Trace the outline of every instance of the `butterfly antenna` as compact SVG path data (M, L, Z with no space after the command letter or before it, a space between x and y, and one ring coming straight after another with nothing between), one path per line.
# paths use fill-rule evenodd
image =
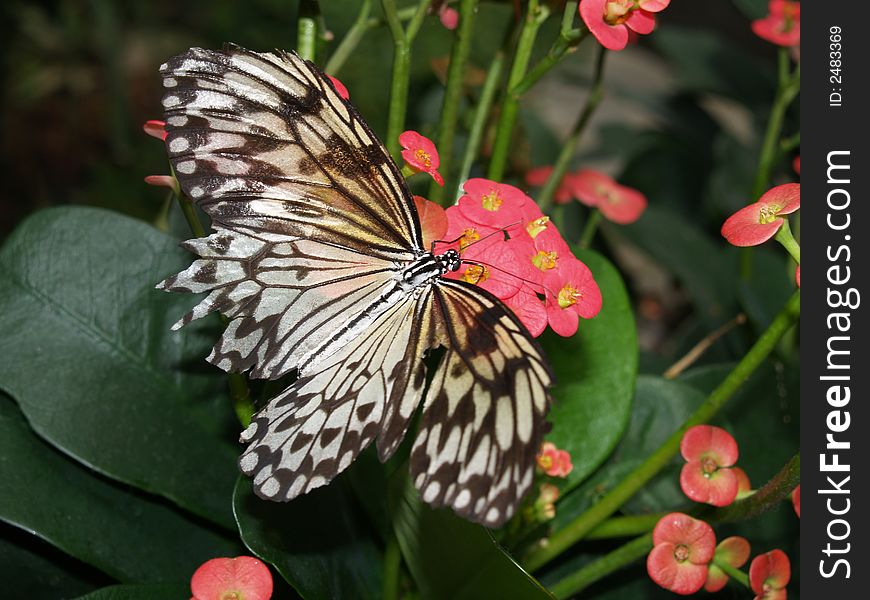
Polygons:
M543 284L521 277L507 270L492 264L481 261L462 259L461 262L471 265L479 266L502 272L535 288L540 288L549 293L554 297L558 295Z
M506 233L511 228L522 223L522 220L518 220L494 231L466 245L463 250L475 244L483 241L498 233ZM450 241L444 240L436 240L432 242L432 251L434 251L435 244L440 243L450 245L458 242L462 240L464 235Z

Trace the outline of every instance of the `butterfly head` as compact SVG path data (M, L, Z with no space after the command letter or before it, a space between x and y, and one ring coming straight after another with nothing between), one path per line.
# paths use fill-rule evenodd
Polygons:
M444 253L437 257L437 258L441 265L444 274L449 271L456 272L460 267L462 262L458 251L454 249L449 249Z

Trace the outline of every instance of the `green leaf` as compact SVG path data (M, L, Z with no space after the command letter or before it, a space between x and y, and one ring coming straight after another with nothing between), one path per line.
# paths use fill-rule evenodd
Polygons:
M337 481L287 503L279 503L263 500L255 496L249 479L240 476L235 489L234 510L242 541L256 556L273 565L284 578L307 600L328 600L381 598L381 559L378 551L366 534L366 528L344 487Z
M168 328L195 302L194 298L155 291L155 282L186 267L191 258L177 247L177 241L138 221L99 209L72 207L46 210L30 217L12 234L0 253L0 353L0 386L16 398L35 432L59 449L106 476L161 495L214 522L232 528L230 499L237 470L235 447L218 436L231 412L228 402L214 388L224 380L202 361L213 338L199 323L176 333ZM224 405L217 410L212 399L219 398ZM231 440L235 433L228 431L223 439Z
M554 426L546 438L567 451L571 454L574 469L562 484L563 491L577 486L605 460L620 438L628 422L638 363L637 335L629 299L619 273L609 261L590 249L574 252L591 270L602 292L603 304L601 312L593 319L581 322L578 334L570 338L560 338L554 334L543 338L544 347L556 373L557 385L553 388L554 404L549 418Z
M422 598L459 600L484 598L539 599L552 599L550 593L533 577L521 568L484 527L464 520L448 509L433 509L422 503L417 492L408 480L406 468L402 467L391 480L393 527L404 560L418 586Z
M29 600L54 600L83 594L111 581L96 570L91 570L81 563L65 556L59 551L28 533L4 524L0 526L0 578L4 583L4 596L14 598L25 598ZM12 402L4 398L1 402Z
M186 581L201 562L215 556L235 555L239 547L211 531L193 523L162 502L135 495L99 478L58 453L34 435L12 400L0 394L0 460L4 482L0 489L0 520L32 533L72 556L122 581Z
M120 585L110 586L79 597L75 600L160 600L181 599L190 595L190 584L175 584L154 584Z

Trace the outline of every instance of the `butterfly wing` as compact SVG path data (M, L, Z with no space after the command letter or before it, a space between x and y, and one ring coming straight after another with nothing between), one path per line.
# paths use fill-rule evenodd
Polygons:
M385 461L397 448L420 401L425 379L424 352L434 344L431 288L423 288L393 307L350 344L318 367L317 371L299 378L255 416L250 426L242 435L242 441L249 444L240 459L240 468L246 474L253 476L255 493L265 498L286 501L327 483L348 466L377 435L381 460Z
M231 46L223 52L194 48L162 65L168 153L182 188L216 223L230 229L244 228L296 238L315 240L390 259L409 260L423 249L417 211L397 166L351 104L340 97L329 80L317 68L292 53L258 53Z
M520 500L529 490L534 476L535 460L546 426L545 416L549 406L548 388L554 380L541 349L518 319L498 299L479 287L460 281L441 279L435 286L433 303L447 338L447 351L434 376L426 397L422 423L411 453L411 476L424 501L434 506L450 506L460 515L491 527L498 527L513 515Z

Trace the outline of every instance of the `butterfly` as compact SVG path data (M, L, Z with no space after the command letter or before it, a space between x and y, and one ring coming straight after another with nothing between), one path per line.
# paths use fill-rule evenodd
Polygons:
M261 409L240 437L247 445L238 462L242 472L252 477L257 496L285 502L326 484L346 468L373 441L383 462L398 449L421 402L424 407L409 459L411 478L424 501L435 507L448 506L467 519L497 528L510 518L533 482L536 456L545 428L553 375L540 348L516 316L494 296L473 284L441 276L460 267L461 258L454 249L437 255L424 247L417 209L397 165L355 108L338 94L330 79L310 62L288 52L259 53L228 45L222 52L194 48L161 66L168 153L181 188L211 219L213 234L181 244L198 257L188 269L157 284L163 290L209 294L175 325L174 329L217 310L230 320L207 360L227 371L248 371L252 378L276 379L295 372L296 380ZM425 357L440 346L445 350L433 374L427 378Z

